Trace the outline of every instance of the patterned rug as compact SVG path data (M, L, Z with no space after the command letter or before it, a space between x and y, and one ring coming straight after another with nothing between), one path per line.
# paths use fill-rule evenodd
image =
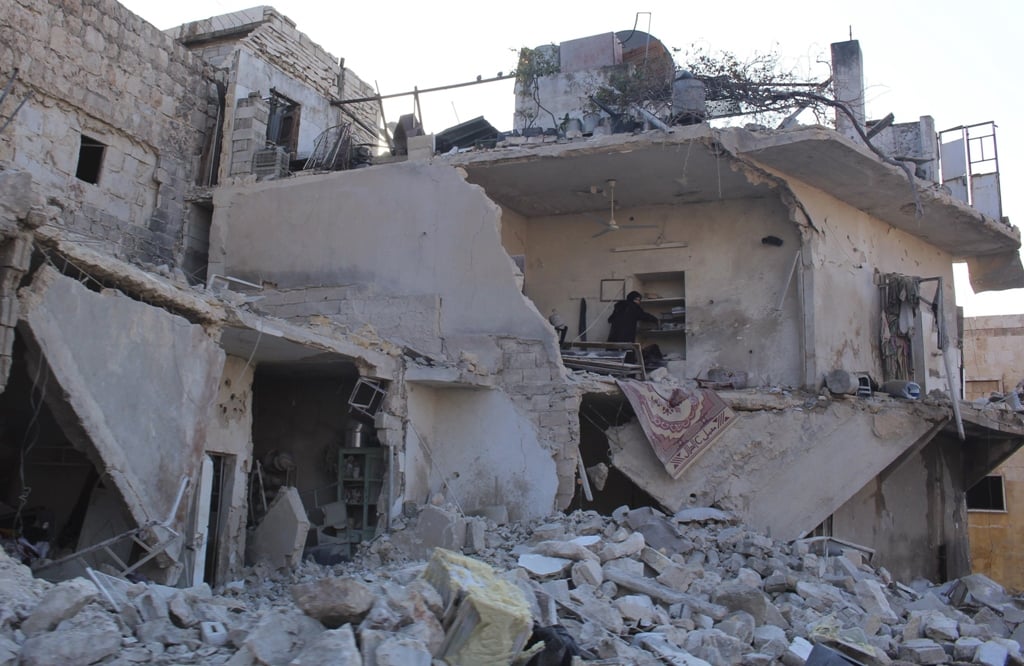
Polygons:
M679 478L685 469L697 459L736 418L735 412L711 389L688 390L677 387L660 386L648 382L621 379L616 382L632 406L644 431L658 458L672 478Z

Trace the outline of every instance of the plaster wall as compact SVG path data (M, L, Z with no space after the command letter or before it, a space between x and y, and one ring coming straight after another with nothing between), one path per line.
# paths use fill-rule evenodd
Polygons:
M955 355L956 327L951 255L925 242L869 216L818 190L794 181L789 184L818 231L807 231L802 263L806 302L813 318L813 336L808 346L808 384L819 384L829 370L840 368L853 372L867 372L880 381L882 371L879 347L880 295L875 275L890 273L921 277L944 277L944 305L951 350ZM922 303L921 335L925 368L914 374L924 393L936 389L948 390L943 360L937 344L937 329L926 304ZM936 283L925 283L921 289L922 296L932 301ZM920 224L928 224L925 216Z
M477 187L466 184L460 170L423 163L409 163L221 189L215 194L210 271L268 285L264 299L252 305L277 316L323 322L321 317L367 340L380 339L430 354L440 365L428 381L442 385L476 385L493 387L484 398L458 391L471 406L449 397L423 409L437 412L433 427L422 427L413 409L409 425L429 439L433 430L442 455L464 454L471 441L479 443L496 437L487 418L468 418L476 409L511 427L512 439L496 439L509 448L505 465L495 467L499 487L511 501L527 503L522 515L542 515L555 506L566 506L572 497L578 442L578 399L567 384L552 328L518 288L514 264L500 242L498 207ZM405 478L395 481L407 490L406 500L419 502L431 482L414 445L401 465ZM523 496L522 478L546 478L549 473L557 482L543 482ZM465 490L471 500L484 491L474 488ZM494 477L487 479L487 492L494 493ZM451 431L435 424L452 419Z
M885 566L898 580L911 580L920 576L936 582L957 578L971 573L968 540L967 515L960 475L961 442L940 436L901 463L877 476L833 514L832 535L877 550L872 566Z
M490 505L505 505L512 521L537 519L555 510L554 499L558 485L555 465L542 463L551 459L551 453L539 441L535 425L498 390L428 389L417 387L411 391L410 412L417 426L406 442L407 470L416 468L417 474L407 475L406 498L421 502L439 493L468 513Z
M220 533L207 535L210 541L216 539L220 546L216 566L216 580L226 580L239 574L244 561L248 501L247 493L253 453L252 436L254 368L245 359L228 355L225 359L216 400L212 404L208 420L205 452L229 456L233 469L224 477L231 480L231 487L221 489L228 497L220 509L227 512L221 516Z
M749 524L783 540L797 538L812 530L919 440L934 435L931 428L946 421L942 409L884 399L870 402L852 399L832 402L820 399L813 405L774 403L759 405L756 411L739 411L737 419L678 479L672 479L655 456L640 427L634 422L609 431L614 464L672 512L688 506L717 506L737 512ZM743 394L723 393L728 403L743 399Z
M509 255L526 255L529 246L528 241L529 222L526 217L507 207L502 207L500 227L502 244Z
M113 291L93 292L77 281L46 267L39 270L30 288L22 292L23 325L18 328L52 373L55 389L47 392L48 403L77 448L94 451L138 524L167 518L184 475L195 481L206 433L206 420L224 361L224 354L203 328L162 310L131 299ZM187 501L179 509L179 516L184 514Z
M281 289L333 286L357 287L373 298L440 299L435 328L441 337L462 336L463 348L471 342L464 336L497 334L544 341L551 360L558 358L553 332L529 301L516 288L513 263L501 245L498 228L498 207L477 187L466 184L459 170L422 163L406 163L217 190L211 242L211 272L272 284ZM424 338L417 319L416 329L403 332L412 338Z
M88 241L119 258L169 264L180 260L185 213L185 192L194 181L203 146L216 116L214 71L164 34L113 0L93 0L71 3L48 0L28 0L0 3L0 24L7 28L0 47L0 71L5 81L15 67L19 72L8 99L10 110L25 96L29 98L0 138L0 161L30 172L43 193L64 209L58 221L69 235ZM75 178L82 134L106 144L97 184Z
M612 301L600 301L601 279L624 279L623 294L635 289L645 291L635 274L666 271L685 271L686 309L686 377L702 376L715 366L748 372L751 385L800 385L800 314L794 279L783 294L800 243L799 233L780 201L775 197L674 206L622 209L615 214L620 224L650 224L656 228L623 229L594 238L607 218L607 213L529 219L526 252L526 293L545 315L556 309L570 325L569 339L576 337L580 298L588 302L588 340L607 340ZM614 253L613 248L656 244L658 239L687 242L687 247ZM781 247L766 245L760 241L770 234L784 241ZM652 340L667 348L665 340Z

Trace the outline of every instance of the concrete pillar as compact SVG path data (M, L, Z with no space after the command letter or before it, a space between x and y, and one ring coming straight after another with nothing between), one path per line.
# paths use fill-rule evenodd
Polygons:
M858 40L831 43L832 77L836 100L845 104L852 112L859 126L863 129L865 121L864 86L862 55ZM858 135L849 116L837 108L836 113L836 127L839 132L856 140Z

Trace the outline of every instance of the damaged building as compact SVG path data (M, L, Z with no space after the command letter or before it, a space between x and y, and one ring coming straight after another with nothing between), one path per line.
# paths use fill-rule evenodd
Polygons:
M0 499L9 536L21 537L43 576L64 578L101 563L170 583L224 582L255 558L286 566L304 555L341 557L430 504L505 521L531 520L571 508L718 506L780 540L822 533L865 545L897 576L945 579L969 572L964 491L1019 447L1024 430L1017 421L985 417L959 399L957 321L951 263L967 260L977 290L1021 286L1019 231L1001 217L963 203L941 187L940 146L930 119L879 130L873 144L913 167L914 175L865 146L859 46L837 45L836 60L855 71L836 92L855 112L832 128L805 125L775 130L712 127L682 93L662 110L613 113L590 89L569 93L558 82L572 73L600 88L635 63L635 50L609 34L545 50L553 69L517 98L518 136L478 140L471 128L441 156L428 138L408 143L409 160L371 165L378 144L379 108L366 84L269 6L158 31L111 0L68 4L25 0L4 7L0 69L8 79L0 105L3 373ZM637 290L659 324L640 330L637 349L603 345L612 304ZM664 53L665 89L687 88ZM665 435L645 412L671 411ZM557 119L535 112L538 104L558 109Z

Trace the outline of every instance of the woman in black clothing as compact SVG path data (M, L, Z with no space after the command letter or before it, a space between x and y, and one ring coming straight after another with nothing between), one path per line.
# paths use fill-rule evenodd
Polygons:
M608 319L611 325L607 342L635 342L637 325L638 321L646 321L654 323L658 321L657 317L644 311L639 304L642 299L641 293L632 290L624 300L618 301L615 305L611 314Z

